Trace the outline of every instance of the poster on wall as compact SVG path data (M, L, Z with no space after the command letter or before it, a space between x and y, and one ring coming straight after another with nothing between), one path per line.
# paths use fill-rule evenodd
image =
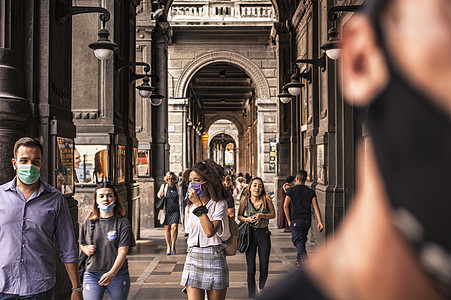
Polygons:
M307 179L308 181L312 181L311 167L310 154L310 149L309 147L305 147L304 150L304 155L303 168L307 173Z
M274 142L271 138L270 143L269 161L269 171L275 171L276 159L276 142Z
M121 183L125 182L126 159L126 146L118 145L117 160L117 169L116 167L117 173L117 183Z
M56 177L56 188L64 194L69 194L73 193L74 189L74 151L74 143L72 139L67 138L57 137L57 154Z
M319 144L321 145L317 145L317 174L318 182L325 184L326 183L325 164L325 151L324 144Z

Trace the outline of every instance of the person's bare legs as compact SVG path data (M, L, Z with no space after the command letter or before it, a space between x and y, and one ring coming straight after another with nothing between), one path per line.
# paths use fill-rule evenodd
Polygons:
M166 244L167 248L166 253L171 253L171 232L170 230L171 226L169 225L164 225L165 231L165 236Z
M193 300L204 300L205 296L205 290L204 290L189 286L186 286L186 288L188 299ZM210 295L209 298L210 300Z
M178 233L178 225L177 223L173 223L172 225L171 223L171 236L172 242L171 247L171 251L175 252L176 251L175 247Z
M226 297L227 288L219 290L207 290L208 300L224 300Z

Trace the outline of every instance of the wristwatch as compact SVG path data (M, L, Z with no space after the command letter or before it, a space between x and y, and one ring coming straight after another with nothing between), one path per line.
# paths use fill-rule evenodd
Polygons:
M83 291L83 287L78 287L76 288L72 287L72 291L75 292L82 292Z

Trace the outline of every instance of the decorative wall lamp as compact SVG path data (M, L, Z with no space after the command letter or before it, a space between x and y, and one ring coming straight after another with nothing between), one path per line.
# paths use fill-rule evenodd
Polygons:
M336 27L336 22L338 18L338 12L355 12L359 10L363 5L352 5L348 6L335 6L330 8L328 12L328 17L330 21L334 24L329 30L327 35L328 37L327 42L321 45L321 49L325 51L327 56L332 60L336 60L340 58L342 45L341 46L341 41L339 38L339 33Z
M59 24L63 24L69 20L72 15L88 13L101 13L99 18L102 22L102 28L98 33L99 39L94 43L89 44L89 47L94 50L94 53L97 58L101 60L106 60L112 56L113 52L118 49L118 45L108 40L109 35L110 35L108 31L105 27L106 22L110 19L110 14L108 10L104 8L100 7L91 7L73 6L69 6L59 0L56 0L56 22Z
M146 74L136 74L130 70L131 73L130 78L130 82L133 82L137 80L142 78L142 84L135 88L139 90L139 95L143 98L147 98L151 97L151 95L155 88L149 85L149 78L155 78L156 82L159 82L159 77L155 75L149 75L148 72L150 72L150 65L144 62L128 62L122 60L116 56L115 58L116 70L118 71L124 67L133 66L144 66L144 70Z
M310 84L311 82L311 77L312 77L311 73L311 69L305 72L301 73L300 74L297 68L295 73L291 75L291 81L287 84L286 85L288 89L288 92L293 96L297 96L301 94L302 89L305 85L300 82L301 77L302 78L306 79Z
M155 88L155 92L150 95L151 105L155 106L159 106L164 98L164 96L158 93L158 88Z
M291 100L292 95L288 92L288 88L285 84L285 86L283 86L282 91L283 92L278 95L280 101L285 104L289 103Z

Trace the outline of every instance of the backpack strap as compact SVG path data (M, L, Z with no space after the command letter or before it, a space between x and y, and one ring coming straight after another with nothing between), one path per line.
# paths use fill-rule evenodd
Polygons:
M93 244L93 238L94 234L95 226L96 221L94 220L89 220L91 221L90 228L91 229L90 232L90 236L91 244Z

